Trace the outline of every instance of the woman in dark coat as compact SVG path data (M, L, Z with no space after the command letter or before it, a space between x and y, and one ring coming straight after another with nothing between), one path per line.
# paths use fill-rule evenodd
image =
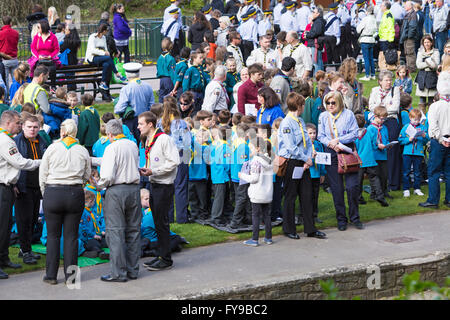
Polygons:
M193 52L194 51L199 47L202 42L204 42L204 35L205 31L210 30L212 30L211 25L202 12L198 11L195 15L194 20L194 22L189 29L188 36L188 41L192 44L191 48Z
M314 76L317 70L323 70L323 62L322 58L323 48L323 43L318 39L324 36L326 22L323 17L323 10L321 6L317 6L314 10L311 16L312 20L311 24L312 24L310 31L306 33L306 40L308 44L308 48L310 49L312 57L314 68Z
M78 63L77 52L81 45L81 41L78 32L74 24L70 24L65 26L65 37L63 42L60 46L60 51L62 54L65 50L69 49L70 51L67 56L68 58L68 65L77 65ZM76 91L76 84L70 84L67 86L69 91Z

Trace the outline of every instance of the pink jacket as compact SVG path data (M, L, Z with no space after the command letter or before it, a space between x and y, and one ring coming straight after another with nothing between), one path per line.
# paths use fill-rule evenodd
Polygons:
M58 55L60 50L58 41L55 35L51 31L49 36L44 42L40 34L37 34L33 39L31 45L31 49L32 55L28 62L32 70L34 70L35 66L39 59L39 56L50 56L58 69L61 65Z

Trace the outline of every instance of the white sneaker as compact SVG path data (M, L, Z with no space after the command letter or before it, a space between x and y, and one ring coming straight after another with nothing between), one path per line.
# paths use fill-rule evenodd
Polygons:
M370 81L371 80L370 77L369 77L363 76L365 77L362 77L358 80L363 81Z
M372 80L376 80L376 76L371 76L370 79Z
M403 193L403 197L408 198L406 197L410 197L410 191L408 190L404 190Z
M424 196L424 193L419 189L415 189L414 192L414 194L420 196Z

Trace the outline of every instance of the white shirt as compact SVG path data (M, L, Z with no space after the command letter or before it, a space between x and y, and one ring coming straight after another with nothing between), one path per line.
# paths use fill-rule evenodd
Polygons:
M173 17L168 18L170 19L165 20L165 21L162 26L161 30L161 34L165 37L167 36L171 39L172 43L179 37L179 31L182 25L178 22L176 22L172 25L173 22L176 21ZM169 26L171 28L168 30Z
M392 2L391 8L390 10L394 18L394 20L402 20L404 17L406 13L405 9L404 9L400 3L401 2L394 2L393 4Z
M85 62L92 62L94 56L104 56L107 49L106 36L102 36L102 38L97 38L97 33L94 33L89 36L87 46L85 57Z
M89 180L91 173L91 160L87 149L77 143L68 149L61 141L52 144L48 147L43 156L39 172L39 181L41 192L43 193L46 185L51 184L67 185L82 184Z
M239 73L244 66L245 64L242 53L239 47L238 47L231 44L227 47L227 51L232 53L233 57L235 58L236 64L236 69L238 73Z
M228 96L225 87L218 80L214 79L208 83L205 89L205 94L202 109L211 112L223 110L228 110Z
M253 50L248 58L247 57L246 65L249 66L255 63L261 63L264 67L269 68L277 68L278 62L278 53L274 50L270 48L265 52L264 52L262 48L258 48Z
M251 41L253 42L256 47L258 44L258 26L254 18L250 18L239 26L237 29L237 32L240 33L242 40Z
M295 68L296 72L296 76L302 78L305 71L312 71L313 66L311 53L305 45L299 42L296 46L296 48L290 44L287 47L283 52L283 58L290 56L297 62Z
M328 28L325 32L324 34L328 36L333 36L337 38L337 39L339 43L340 35L341 35L340 28L340 23L339 18L338 18L334 20L334 21ZM324 18L326 21L326 25L327 25L331 22L334 17L337 17L337 15L332 12L329 12Z
M280 24L280 31L286 31L284 32L294 31L298 31L299 29L297 21L298 20L294 17L292 12L288 10L283 15L282 13Z
M309 18L311 14L311 10L310 7L302 4L302 7L296 10L297 23L298 25L299 31L303 31L305 30L307 25L309 22Z
M274 24L280 24L282 14L281 11L283 10L284 6L282 3L278 3L274 8L273 10L273 14Z
M437 139L441 144L445 135L450 135L450 103L443 100L440 100L430 105L429 109L428 114L429 131L428 131L430 138Z
M270 20L268 19L263 19L265 20L261 20L258 24L258 33L259 37L264 36L266 33L268 29L269 31L272 27L272 24Z
M37 160L27 159L22 156L18 150L17 146L14 140L5 133L0 133L0 183L7 185L12 185L16 184L19 178L21 170L25 170L30 171L34 170L40 166L41 160Z
M148 161L145 167L152 170L152 175L149 176L149 182L163 184L173 184L177 174L177 169L180 162L179 152L173 139L168 134L162 134L157 139L150 151Z
M139 151L136 144L130 140L125 138L123 138L115 141L106 147L102 158L102 162L100 172L100 178L98 185L103 188L121 184L139 184L140 180L139 167Z
M351 21L351 17L347 8L345 5L339 5L338 8L337 16L339 17L340 21L340 26L343 26Z

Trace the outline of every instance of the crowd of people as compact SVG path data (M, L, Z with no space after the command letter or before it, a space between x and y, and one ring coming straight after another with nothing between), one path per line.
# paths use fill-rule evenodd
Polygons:
M19 268L9 257L10 234L17 234L20 249L19 256L25 264L35 264L40 257L30 247L36 238L47 247L45 283L56 284L60 255L64 252L64 279L69 279L69 266L76 265L80 255L110 260L111 273L100 277L103 282L124 282L137 279L139 271L139 258L153 256L142 265L151 272L173 267L172 253L186 240L170 231L170 223L200 223L235 231L252 228L252 237L243 244L259 246L260 224L264 225L264 244L272 245L272 222L281 224L284 235L291 239L299 239L296 226L303 223L306 236L321 239L328 237L315 226L321 223L319 197L321 188L332 195L339 231L346 231L348 224L364 230L358 207L367 203L363 196L364 178L369 178L370 199L385 207L389 207L390 191L402 190L405 198L411 197L411 184L414 196L424 197L421 186L428 182L428 198L418 205L429 208L439 208L441 177L446 181L444 205L450 206L450 43L448 39L448 5L441 0L421 4L399 1L374 3L362 0L332 3L327 10L306 0L301 2L279 1L263 12L254 1L214 1L197 12L189 29L182 25L180 0L174 0L165 11L161 31L161 54L156 65L159 82L158 103L150 84L140 78L141 63L131 62L128 43L131 33L123 4L112 5L113 25L109 24L109 12L103 13L97 31L89 36L84 62L103 67L100 87L103 100L112 101L109 88L113 75L125 84L114 102L114 110L100 116L92 94L77 95L75 86L59 86L54 80L65 54L69 64L75 64L80 46L78 32L68 16L63 27L53 7L46 17L39 5L28 18L33 37L30 46L32 55L26 63L17 61L18 33L11 26L11 18L5 15L0 33L0 54L4 71L0 78L0 193L0 268ZM126 77L119 73L112 59L124 54ZM365 75L357 80L357 57L363 55ZM377 78L378 85L364 95L364 82ZM421 103L413 104L413 85ZM9 276L0 269L0 278L5 280ZM185 33L191 46L185 47ZM413 82L410 74L418 73Z

